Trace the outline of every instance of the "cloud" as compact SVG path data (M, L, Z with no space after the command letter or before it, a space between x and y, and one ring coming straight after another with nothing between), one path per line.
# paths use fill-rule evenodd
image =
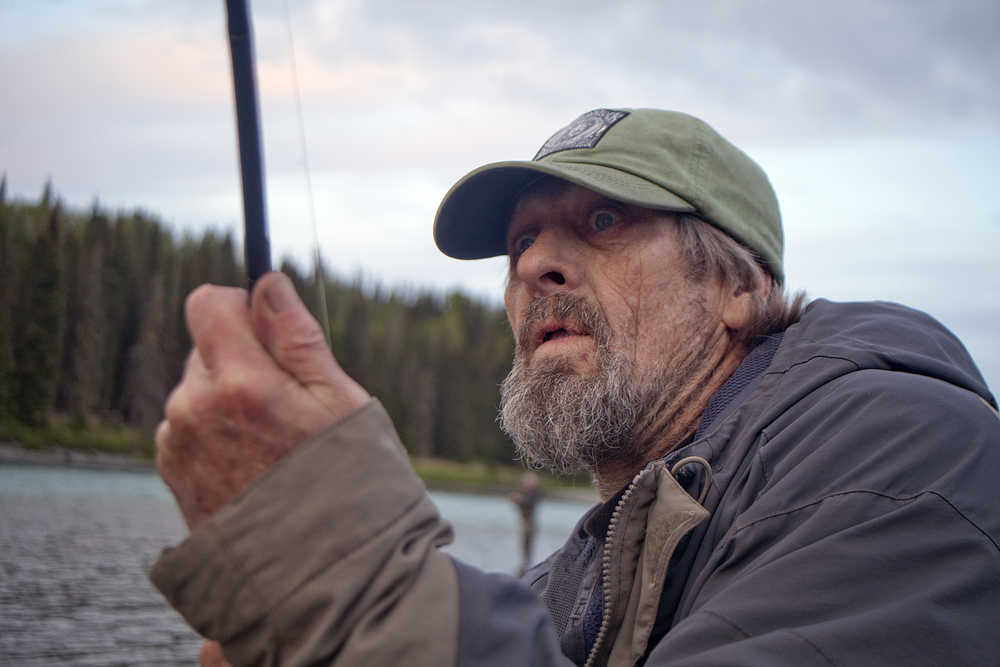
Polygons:
M427 76L399 87L396 103L420 105L469 96L482 108L497 103L508 109L572 109L577 112L602 104L632 104L640 90L638 103L698 109L736 131L762 133L776 139L850 134L921 131L929 122L990 121L1000 102L994 80L1000 65L1000 55L993 45L1000 22L1000 8L994 2L939 3L882 2L808 3L773 2L753 3L714 2L692 3L635 2L624 7L610 3L575 3L571 10L554 2L404 3L375 0L363 3L339 3L335 12L314 11L302 31L304 48L318 54L317 61L348 70L364 61L386 68L417 68Z

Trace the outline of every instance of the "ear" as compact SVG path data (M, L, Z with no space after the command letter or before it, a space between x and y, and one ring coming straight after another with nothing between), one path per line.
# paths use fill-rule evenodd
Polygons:
M758 293L766 298L773 285L773 281L764 275L763 279L756 280L753 289L742 291L737 291L727 297L722 309L722 319L727 328L732 331L741 331L750 324L750 319L752 315L752 305L754 296Z
M747 325L750 317L752 294L750 291L744 291L739 293L729 296L726 302L723 306L722 315L722 319L727 329L735 331L740 331Z

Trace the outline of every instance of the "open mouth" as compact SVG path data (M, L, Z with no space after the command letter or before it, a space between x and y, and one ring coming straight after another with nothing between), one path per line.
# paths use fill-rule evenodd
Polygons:
M560 323L551 323L539 328L536 339L536 348L548 342L566 338L585 335L583 331L578 328L571 326L565 326Z
M543 336L542 342L548 342L548 341L574 335L578 335L571 332L564 328L559 328L554 330L546 332Z

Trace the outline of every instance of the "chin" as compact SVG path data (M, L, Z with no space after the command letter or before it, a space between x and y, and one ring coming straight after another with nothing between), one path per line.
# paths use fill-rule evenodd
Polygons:
M580 376L589 376L594 374L596 369L589 359L583 361L567 355L546 355L540 357L536 356L528 365L528 369L535 372Z

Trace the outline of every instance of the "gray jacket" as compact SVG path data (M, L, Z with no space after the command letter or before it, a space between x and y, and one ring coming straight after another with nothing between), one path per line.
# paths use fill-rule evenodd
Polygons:
M1000 429L995 402L958 339L926 315L893 304L834 304L818 300L784 335L766 370L734 396L690 444L642 470L602 522L596 509L557 554L530 575L533 587L453 561L437 549L450 535L413 473L382 409L374 402L307 443L156 563L150 576L196 630L220 641L233 664L569 665L586 661L596 665L988 665L1000 661L1000 515L993 490L1000 467ZM708 461L712 475L682 474L680 484L671 471L681 459ZM581 642L580 632L594 608L600 612L596 641ZM684 487L706 498L700 506Z

